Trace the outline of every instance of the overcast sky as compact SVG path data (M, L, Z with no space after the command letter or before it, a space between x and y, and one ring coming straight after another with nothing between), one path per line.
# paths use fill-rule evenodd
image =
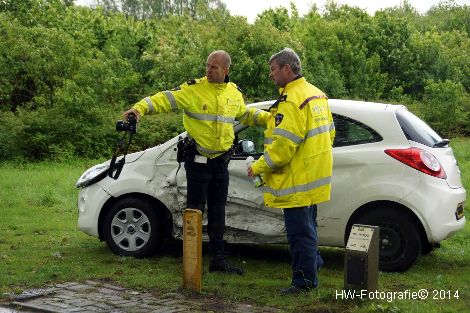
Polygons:
M267 9L283 6L284 7L289 8L290 0L222 0L227 6L232 15L239 15L246 16L249 22L253 22L258 14ZM336 0L335 2L339 4L346 4L364 9L371 15L375 13L375 11L385 8L398 6L403 2L399 0ZM321 11L323 9L326 2L326 0L292 0L295 4L301 16L307 13L314 3ZM439 4L441 0L409 0L408 2L421 13L424 13L433 6ZM455 3L462 5L470 5L470 0L456 0Z
M289 8L290 0L222 0L226 5L232 15L239 15L246 16L249 22L253 22L258 14L265 10L270 8L283 7ZM364 9L371 15L383 8L398 6L402 3L402 0L336 0L336 3L340 4L346 4ZM292 0L295 4L301 16L307 13L314 3L321 11L324 7L326 0ZM409 0L408 2L421 13L424 13L433 6L441 2L441 0ZM93 0L76 0L75 3L79 5L93 3ZM455 3L462 5L470 5L470 0L455 0Z

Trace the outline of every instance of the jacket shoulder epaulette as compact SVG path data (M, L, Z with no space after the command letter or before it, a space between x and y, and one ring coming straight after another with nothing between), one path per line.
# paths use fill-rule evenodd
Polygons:
M197 85L198 84L202 84L203 82L203 80L201 79L191 79L187 81L186 84L186 85L191 86Z
M234 87L242 94L244 94L243 91L239 86L232 82L229 83Z

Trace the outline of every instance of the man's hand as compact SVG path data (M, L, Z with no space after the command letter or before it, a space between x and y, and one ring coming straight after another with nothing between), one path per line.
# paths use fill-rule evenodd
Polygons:
M138 122L139 121L140 121L141 116L139 112L136 109L132 108L127 111L123 112L122 115L126 121L128 116L131 112L132 113L136 116Z
M251 167L251 166L247 168L247 172L249 177L253 177L253 171Z

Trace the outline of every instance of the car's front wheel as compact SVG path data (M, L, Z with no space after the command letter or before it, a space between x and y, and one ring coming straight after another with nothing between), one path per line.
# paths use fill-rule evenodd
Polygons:
M114 254L126 256L132 256L138 258L142 258L150 256L156 252L161 247L164 236L163 222L156 209L152 207L148 201L137 198L125 198L116 202L112 208L108 211L104 221L104 236L108 246Z
M405 271L415 262L421 251L421 243L419 235L414 222L409 215L395 208L388 207L384 208L376 208L362 216L357 222L358 224L380 226L379 247L379 263L381 271L394 272L398 272Z

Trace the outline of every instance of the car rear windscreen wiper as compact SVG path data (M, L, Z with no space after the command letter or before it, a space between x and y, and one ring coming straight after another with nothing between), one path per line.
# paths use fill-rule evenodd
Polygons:
M444 139L438 142L433 145L434 148L439 147L444 147L448 145L450 141L449 139Z

